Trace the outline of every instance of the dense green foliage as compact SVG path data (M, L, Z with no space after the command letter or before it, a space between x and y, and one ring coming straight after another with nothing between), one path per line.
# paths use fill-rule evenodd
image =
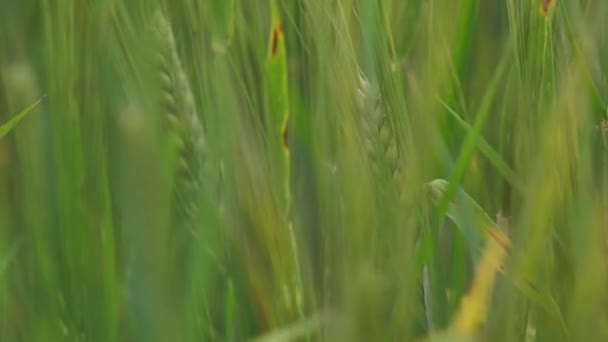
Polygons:
M608 102L608 2L598 0L39 0L0 0L0 341L425 341L608 341Z

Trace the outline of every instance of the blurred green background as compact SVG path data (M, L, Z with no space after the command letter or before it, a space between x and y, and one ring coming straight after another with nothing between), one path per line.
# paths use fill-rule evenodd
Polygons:
M0 341L608 341L608 2L597 0L25 0L0 0L0 126L42 98L20 123L0 139ZM491 262L494 254L503 255L500 264Z

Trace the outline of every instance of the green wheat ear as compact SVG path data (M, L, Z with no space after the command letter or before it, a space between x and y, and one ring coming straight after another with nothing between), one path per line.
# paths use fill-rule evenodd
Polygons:
M397 183L400 175L399 156L395 135L388 116L381 102L381 98L378 88L370 84L364 74L360 73L359 78L359 85L356 92L357 109L361 118L360 122L363 144L370 163L371 171L375 178L382 177L388 172L392 180Z
M160 11L155 14L154 26L159 50L158 58L158 67L160 78L162 111L168 130L176 160L174 167L171 215L170 220L170 235L177 237L176 251L180 251L182 244L189 240L189 236L194 230L194 226L198 220L198 207L203 187L202 183L205 158L205 140L203 127L197 112L192 91L178 55L173 32L170 23ZM184 250L178 253L188 252Z

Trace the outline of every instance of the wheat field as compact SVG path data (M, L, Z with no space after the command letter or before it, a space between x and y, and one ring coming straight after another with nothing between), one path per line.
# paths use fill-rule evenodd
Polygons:
M608 1L593 0L0 0L0 341L551 341L608 341Z

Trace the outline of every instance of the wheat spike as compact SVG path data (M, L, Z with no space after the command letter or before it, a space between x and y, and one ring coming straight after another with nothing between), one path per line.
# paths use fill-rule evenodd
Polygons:
M167 233L168 245L168 261L171 269L175 274L169 288L177 302L173 303L179 307L188 304L181 301L187 298L188 287L184 277L188 277L191 266L192 255L195 251L193 243L199 232L196 225L200 222L201 211L199 210L204 189L205 161L206 147L203 126L197 112L191 88L179 57L172 28L167 18L159 10L154 17L154 26L157 51L157 68L160 81L160 100L162 119L170 140L170 152L174 162L173 166L170 214Z
M159 65L162 93L162 104L163 110L166 114L166 121L176 144L177 162L174 178L172 225L183 226L189 226L195 218L198 198L201 191L202 171L203 172L205 143L203 127L200 121L195 105L192 92L177 52L174 35L169 22L159 10L156 15L155 25L159 46Z
M395 136L391 123L385 109L383 108L380 95L376 87L373 87L364 75L360 72L359 79L359 84L356 95L357 108L361 117L361 127L363 144L367 155L371 163L372 173L376 176L380 176L384 169L388 171L393 181L397 183L401 172L399 162L399 153Z

